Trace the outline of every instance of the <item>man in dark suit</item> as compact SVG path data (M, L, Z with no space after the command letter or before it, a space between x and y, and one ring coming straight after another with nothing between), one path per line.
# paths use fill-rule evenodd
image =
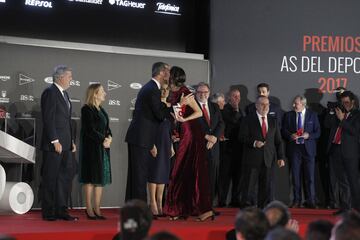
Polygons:
M272 175L271 167L276 162L279 167L285 166L283 145L280 130L276 120L268 115L270 102L268 98L264 96L258 96L256 103L256 112L245 117L240 128L239 138L244 145L243 160L243 165L246 169L242 178L243 191L241 204L245 204L245 202L249 200L247 195L248 191L250 176L251 172L255 171L259 177L255 180L258 184L258 201L257 199L258 207L262 208L269 202L271 195L271 186L270 186Z
M153 64L152 69L152 79L142 87L137 96L133 118L128 129L125 140L128 144L128 174L125 200L138 199L146 201L147 197L146 187L148 172L148 166L157 154L157 150L155 146L155 142L158 131L158 127L161 121L166 117L170 117L170 109L165 104L161 102L161 96L160 87L164 82L169 80L170 72L170 68L168 64L159 62Z
M229 93L229 100L227 104L225 104L222 114L223 119L225 123L225 128L224 135L225 139L222 143L223 147L220 158L219 188L219 206L225 206L227 197L229 191L230 183L232 184L232 192L230 205L233 207L238 207L240 200L240 182L242 170L241 166L242 164L242 144L238 138L241 122L244 116L244 114L240 108L240 103L241 97L239 89L231 89Z
M220 158L219 139L224 131L225 126L218 105L210 101L209 100L210 92L210 88L208 84L200 81L196 88L196 99L203 113L203 117L199 118L204 128L204 137L206 141L206 146L208 150L209 166L210 189L211 189L212 197L213 203L219 191L219 185L218 181L219 173L219 156Z
M70 216L67 211L68 207L67 205L70 194L72 181L74 174L75 162L72 158L72 152L76 152L76 147L73 141L71 122L71 103L68 95L65 90L69 88L72 77L72 73L71 69L62 65L55 67L53 75L53 84L44 90L41 97L41 106L43 127L41 147L43 151L43 162L41 170L42 179L41 186L42 216L44 220L53 221L60 219L68 221L78 220L78 218Z
M302 203L301 198L302 194L301 187L302 165L305 171L303 175L305 178L306 206L310 208L315 208L315 171L316 141L320 136L320 124L316 113L306 108L306 98L303 96L295 96L293 103L294 110L286 113L283 120L282 135L287 142L287 146L286 151L291 163L294 195L292 207L299 208Z
M360 128L360 114L359 110L355 108L355 97L353 93L349 91L346 91L341 94L341 103L342 105L330 111L335 113L327 115L324 123L326 127L330 128L330 132L327 150L329 154L329 162L331 173L335 174L334 178L338 181L339 185L340 199L340 209L335 214L339 214L353 207L355 210L360 211L360 192L358 178L359 172L359 150Z
M276 119L279 127L281 128L282 124L283 112L280 107L280 106L275 103L272 101L271 100L270 103L268 115L271 117ZM257 92L258 96L264 96L269 98L270 101L270 99L270 86L266 83L261 83L257 85ZM256 108L255 103L251 103L246 107L245 111L247 115L251 114L256 112Z

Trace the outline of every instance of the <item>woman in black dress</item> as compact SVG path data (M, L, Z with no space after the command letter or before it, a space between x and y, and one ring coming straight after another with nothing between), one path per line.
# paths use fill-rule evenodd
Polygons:
M112 141L111 132L109 126L109 119L107 114L100 104L105 100L106 93L101 85L102 84L91 84L88 88L86 94L86 102L81 111L80 154L79 152L80 166L80 181L83 185L86 203L86 214L89 219L94 220L99 219L104 220L105 218L101 213L100 207L103 188L103 186L111 183L111 171L109 150Z
M170 120L166 119L160 124L159 128L156 145L157 149L157 154L154 162L150 164L149 171L148 183L148 187L150 198L150 207L152 212L154 216L163 215L162 207L164 187L169 182L170 172L170 160L173 153L171 135L171 125ZM169 88L168 84L163 84L161 87L161 99L166 105L166 100L169 94Z

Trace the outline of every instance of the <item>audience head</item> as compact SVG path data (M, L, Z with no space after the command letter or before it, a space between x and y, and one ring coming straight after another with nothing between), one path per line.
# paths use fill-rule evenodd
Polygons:
M94 106L98 107L105 99L106 93L104 90L103 86L99 83L96 83L89 85L86 91L85 104L89 106Z
M210 95L210 88L209 84L208 84L204 82L200 82L196 87L196 99L201 103L206 103Z
M300 95L297 95L293 100L293 107L295 112L302 112L305 108L307 104L307 100L304 96Z
M287 229L283 227L277 227L269 232L266 237L265 240L301 240L301 239L298 234L293 231Z
M148 240L180 240L180 238L179 238L173 234L166 231L163 231L159 232L145 239Z
M256 102L255 107L256 105L257 112L262 116L266 116L268 114L269 110L270 103L268 97L262 96L258 96Z
M55 67L53 73L53 82L56 83L61 86L64 90L68 89L70 85L70 81L72 80L72 69L64 65L59 65Z
M310 223L308 226L306 234L306 240L329 240L331 236L331 231L334 225L334 224L329 221L325 220L318 220Z
M225 101L225 97L223 93L214 93L216 94L212 95L211 100L211 102L216 103L222 111L223 107L224 109Z
M350 240L360 239L360 216L358 213L352 212L348 212L350 213L345 214L342 219L338 221L334 227L333 226L331 240L347 240L352 239Z
M271 228L274 228L280 226L285 227L291 217L289 210L288 212L288 207L283 203L279 201L272 201L263 210L269 222Z
M344 91L341 95L341 102L344 107L345 108L347 112L349 112L354 108L355 104L355 95L350 91Z
M170 68L169 64L162 62L157 62L153 64L152 69L152 77L156 79L162 84L169 81L170 72Z
M268 84L266 83L261 83L257 85L257 88L258 96L262 96L269 97L270 92L270 88Z
M186 80L186 76L185 72L182 68L175 66L173 66L170 71L170 86L173 91L177 89L173 89L175 88L179 88L184 85L184 84Z
M240 210L236 217L235 223L236 237L237 240L243 240L243 239L247 240L251 239L252 240L257 240L264 239L269 229L269 223L264 213L260 209L252 207L250 207Z
M147 235L151 225L152 221L152 213L147 204L147 203L141 200L134 199L129 201L125 203L124 207L120 209L120 213L121 237L122 240L137 240L144 239Z
M228 102L234 107L238 107L238 106L240 102L241 98L240 90L236 88L232 88L234 89L231 89L228 95Z

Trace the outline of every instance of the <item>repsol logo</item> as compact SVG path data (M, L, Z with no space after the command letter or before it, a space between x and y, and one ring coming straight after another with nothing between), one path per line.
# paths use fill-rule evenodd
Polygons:
M26 0L25 3L25 5L37 7L50 8L52 8L52 2L50 1L34 0Z

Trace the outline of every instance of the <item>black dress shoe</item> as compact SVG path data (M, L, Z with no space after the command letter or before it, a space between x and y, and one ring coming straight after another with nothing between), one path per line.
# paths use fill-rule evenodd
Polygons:
M293 204L288 207L292 208L300 208L301 207L300 203L294 202Z
M340 215L348 211L345 209L340 209L334 212L333 213L334 216Z
M57 219L67 221L78 221L79 219L78 217L74 217L68 214L61 214L63 215L59 215L58 214Z
M318 205L317 207L314 203L308 203L304 206L307 208L312 209L318 209Z
M57 220L56 216L50 215L46 216L43 216L43 218L42 216L43 220L48 221L56 221Z
M213 210L211 211L213 211L213 215L216 216L220 216L221 214L221 212Z

